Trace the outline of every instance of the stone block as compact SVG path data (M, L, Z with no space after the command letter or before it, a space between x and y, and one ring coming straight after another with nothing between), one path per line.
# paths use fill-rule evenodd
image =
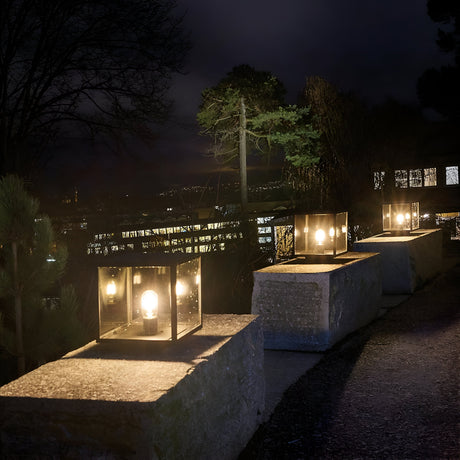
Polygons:
M382 288L384 294L410 294L441 271L442 261L442 232L439 228L432 230L416 230L405 236L394 236L389 233L384 233L353 243L353 251L376 252L381 253L382 265Z
M381 292L381 281L380 258L379 254L347 252L327 263L302 263L302 258L268 267L254 272L254 285L251 312L263 318L264 341L266 349L274 349L308 351L324 351L353 331L363 326L375 318L379 311Z
M209 459L235 459L252 436L259 424L264 407L263 340L261 320L251 315L204 315L203 329L179 342L159 345L92 343L38 369L0 388L0 457L62 458Z

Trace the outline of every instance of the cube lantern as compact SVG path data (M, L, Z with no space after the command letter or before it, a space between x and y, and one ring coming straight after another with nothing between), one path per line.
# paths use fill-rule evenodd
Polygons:
M406 232L418 229L419 227L419 202L407 202L401 203L382 204L382 213L383 231L400 232Z
M99 327L99 341L122 340L175 341L198 330L202 324L201 297L201 257L189 257L172 254L159 254L135 264L124 265L122 261L98 267Z
M347 212L342 212L338 213L304 214L295 216L295 230L294 247L296 255L330 255L334 256L346 252L347 248L348 216Z

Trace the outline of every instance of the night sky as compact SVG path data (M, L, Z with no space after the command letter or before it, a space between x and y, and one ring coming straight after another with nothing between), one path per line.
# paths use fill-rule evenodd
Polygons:
M448 57L442 55L435 43L438 25L432 22L426 12L426 0L350 0L226 0L178 0L178 13L185 13L185 26L190 32L193 47L185 64L186 75L176 76L172 82L171 95L175 102L175 110L172 118L166 126L160 128L157 140L151 145L134 144L121 156L106 155L104 146L85 145L76 156L86 165L71 168L77 172L73 181L90 181L103 175L108 187L125 184L127 194L132 190L132 184L144 184L146 188L184 182L203 185L218 165L205 155L208 139L197 136L198 128L195 119L203 89L214 85L236 65L248 64L257 69L271 72L283 82L288 91L288 103L295 103L307 76L319 75L344 90L357 92L370 104L382 103L389 96L402 102L417 104L416 87L417 79L428 67L438 67L449 62ZM63 161L54 161L54 169L68 168Z

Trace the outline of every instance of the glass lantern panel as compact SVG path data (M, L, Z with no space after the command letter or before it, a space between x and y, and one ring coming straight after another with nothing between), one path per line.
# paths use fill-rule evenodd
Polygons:
M411 203L411 229L413 230L418 229L420 225L419 214L419 202L415 202Z
M400 203L386 204L382 205L382 213L383 231L410 231L419 228L419 205L418 201L413 203Z
M175 289L177 302L177 337L179 338L197 327L201 324L201 287L200 260L197 258L177 265L176 285Z
M336 215L336 254L340 254L347 251L348 231L348 216L347 212L343 212Z
M98 294L99 298L100 334L104 334L108 331L124 325L128 320L126 304L127 292L127 281L128 269L124 267L102 267L98 269L99 286L99 290Z
M295 254L300 255L335 255L347 251L347 212L336 214L317 214L295 215Z
M172 339L171 314L171 270L169 266L144 266L140 267L99 267L98 271L99 277L99 337L124 340L168 340Z

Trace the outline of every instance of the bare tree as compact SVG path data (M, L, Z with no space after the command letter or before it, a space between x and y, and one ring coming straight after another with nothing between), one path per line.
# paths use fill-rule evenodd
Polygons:
M167 96L171 74L181 70L184 57L189 48L188 40L182 29L182 19L172 15L177 2L170 0L2 0L0 4L0 173L23 172L39 159L45 147L66 129L75 129L76 124L83 126L92 134L98 132L147 134L150 123L164 120L171 106Z

